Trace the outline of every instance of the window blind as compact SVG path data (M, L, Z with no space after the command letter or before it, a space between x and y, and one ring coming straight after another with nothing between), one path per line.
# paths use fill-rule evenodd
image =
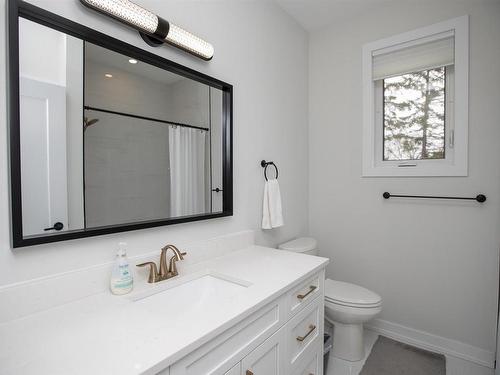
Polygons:
M373 62L372 67L372 76L373 80L378 80L405 74L454 64L454 32L446 32L406 43L374 51L372 55Z

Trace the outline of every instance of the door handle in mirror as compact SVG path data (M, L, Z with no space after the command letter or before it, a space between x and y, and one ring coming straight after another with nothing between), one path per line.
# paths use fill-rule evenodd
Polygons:
M218 193L223 191L223 190L219 188L216 188L214 189L211 190Z
M44 228L44 231L48 231L53 230L59 231L63 229L64 228L64 224L60 222L56 222L53 226L54 227Z

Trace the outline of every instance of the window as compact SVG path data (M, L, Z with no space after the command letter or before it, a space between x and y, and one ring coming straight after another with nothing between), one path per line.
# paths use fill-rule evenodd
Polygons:
M410 160L445 159L445 97L446 67L440 67L406 74L382 80L383 90L383 160Z
M364 83L363 176L462 176L467 175L468 57L468 17L463 17L369 44L364 47Z
M380 152L377 156L383 162L398 162L398 169L401 165L408 166L415 166L411 161L424 160L450 160L453 155L454 139L454 124L449 112L453 105L453 88L454 71L453 66L449 65L400 75L375 81L375 120L376 132L381 132L382 143Z

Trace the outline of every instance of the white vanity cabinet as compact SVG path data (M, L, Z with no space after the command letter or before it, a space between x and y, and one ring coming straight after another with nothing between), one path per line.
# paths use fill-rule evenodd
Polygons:
M223 375L240 375L241 371L241 363L238 363L232 368Z
M181 375L295 375L304 374L322 375L323 312L324 308L324 272L323 270L305 279L292 284L285 292L270 303L254 312L242 321L236 324L178 361L160 374Z
M255 375L259 374L266 375L287 375L284 368L285 348L285 343L282 329L279 330L255 349L241 361L241 374L248 375Z
M178 375L322 375L324 284L324 273L329 259L252 245L181 268L182 274L175 279L152 285L137 285L136 290L128 295L117 297L106 291L62 304L55 300L49 303L47 310L39 310L42 305L34 300L32 307L18 302L1 311L0 338L0 374L64 374L68 373L107 375L111 374ZM0 291L0 300L13 301L24 301L23 296L55 289L65 294L62 298L72 298L65 285L73 285L75 280L85 282L91 277L107 278L108 271L107 267L86 274L66 275L35 284L29 284ZM78 351L60 344L70 339L78 343ZM90 293L99 285L80 290L80 294ZM55 339L47 341L47 332L52 332ZM231 237L227 246L235 246ZM81 358L93 358L85 362ZM218 251L219 244L212 251Z

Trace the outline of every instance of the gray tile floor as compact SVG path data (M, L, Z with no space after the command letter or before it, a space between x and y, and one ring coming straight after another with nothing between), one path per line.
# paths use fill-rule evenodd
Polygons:
M364 335L365 343L365 357L363 360L356 362L351 362L339 359L336 358L330 355L328 369L325 375L359 375L360 372L372 348L378 337L378 334L370 330L365 329ZM450 356L446 356L446 375L494 375L494 369L489 368L458 358Z

